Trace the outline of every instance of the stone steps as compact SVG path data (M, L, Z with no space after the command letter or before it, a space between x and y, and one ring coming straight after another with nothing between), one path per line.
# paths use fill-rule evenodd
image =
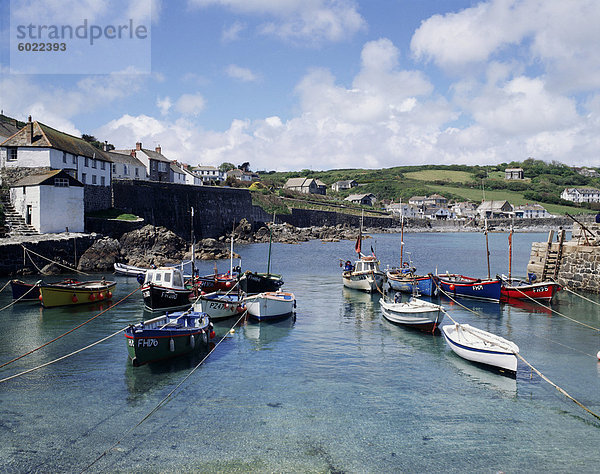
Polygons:
M8 230L7 236L11 237L16 236L27 236L40 235L38 231L32 226L27 224L25 220L15 209L12 205L9 198L5 193L0 196L0 201L4 207L5 221L5 226Z

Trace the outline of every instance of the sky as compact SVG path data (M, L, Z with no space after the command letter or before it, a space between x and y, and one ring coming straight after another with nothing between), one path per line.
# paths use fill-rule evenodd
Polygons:
M192 165L249 164L252 170L324 170L344 168L377 168L429 164L495 164L532 158L576 166L600 166L600 4L599 0L121 0L115 6L99 0L1 0L0 7L0 108L5 114L25 121L30 114L34 119L73 135L91 134L122 149L135 148L136 141L151 149L159 145L167 158ZM28 8L47 24L98 22L106 15L146 21L151 42L148 57L125 46L113 47L105 57L95 48L79 62L82 73L42 73L29 73L12 57L14 21Z

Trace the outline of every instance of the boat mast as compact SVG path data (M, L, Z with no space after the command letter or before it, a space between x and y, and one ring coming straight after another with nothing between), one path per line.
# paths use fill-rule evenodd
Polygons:
M191 207L191 223L190 227L191 237L191 256L192 276L192 280L194 279L195 275L195 248L194 227L194 209L195 208Z
M490 278L490 265L489 256L490 256L488 240L488 230L487 217L485 220L485 227L486 247L487 260L488 276L488 281Z
M274 211L273 217L273 221L271 226L269 227L270 231L269 243L268 260L267 276L271 275L270 274L270 266L271 256L272 236L272 228L275 222L275 213Z
M508 276L509 284L511 280L512 266L512 240L513 230L513 226L511 223L511 226L508 238L509 246L509 267Z
M403 264L403 250L404 242L403 238L404 224L404 217L403 212L401 215L401 239L400 258L400 268L402 268ZM401 207L401 212L402 212L402 208Z
M233 249L234 235L234 231L235 223L233 226L231 237L230 257L230 276L234 275L233 274Z

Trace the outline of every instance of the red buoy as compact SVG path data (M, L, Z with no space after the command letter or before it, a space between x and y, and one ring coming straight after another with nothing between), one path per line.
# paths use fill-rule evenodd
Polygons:
M212 340L215 336L216 335L214 330L210 332L210 337Z
M450 290L453 291L455 290L455 285L453 284L452 283L449 287Z
M226 282L225 286L228 288L232 287L231 286L231 282L227 281L229 282Z
M40 302L43 300L41 293L38 298Z
M103 300L104 298L104 292L103 294L102 292L98 294L98 298L99 300Z
M72 297L72 302L75 303L79 302L78 301L78 299L76 295L74 293Z
M112 293L113 292L109 291L107 293L107 298L111 298L112 297Z
M92 292L89 296L89 300L92 301L94 301L96 299L94 294Z
M201 295L205 295L207 293L205 291L201 291L200 293Z

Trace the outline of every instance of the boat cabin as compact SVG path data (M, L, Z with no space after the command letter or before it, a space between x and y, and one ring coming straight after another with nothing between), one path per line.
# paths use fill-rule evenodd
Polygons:
M379 267L379 263L375 257L370 256L368 257L364 257L359 260L355 262L355 267L354 272L380 272Z
M144 285L152 284L163 287L177 289L184 288L184 280L183 275L180 269L173 267L159 267L161 268L147 270L145 278Z

